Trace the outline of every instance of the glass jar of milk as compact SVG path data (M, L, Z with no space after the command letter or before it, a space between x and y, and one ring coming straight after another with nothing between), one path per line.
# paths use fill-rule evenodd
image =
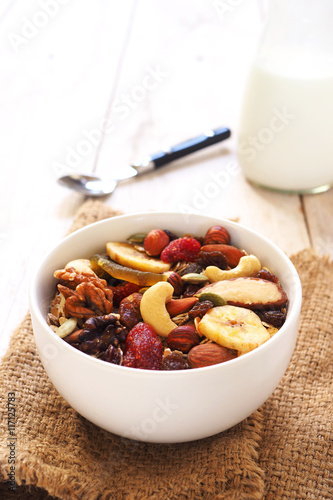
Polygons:
M305 193L323 192L333 186L333 0L271 0L261 41L247 82L241 114L238 141L238 158L246 178L253 183L268 188L286 192Z

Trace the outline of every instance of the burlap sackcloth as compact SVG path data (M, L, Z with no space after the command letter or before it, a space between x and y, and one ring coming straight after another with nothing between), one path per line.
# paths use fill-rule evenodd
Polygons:
M266 403L243 422L216 436L195 442L171 445L161 445L140 443L118 437L99 428L76 413L55 390L44 371L36 351L29 313L14 334L0 368L2 401L1 406L2 419L0 430L0 498L44 499L54 497L62 499L154 499L158 500L171 499L273 499L332 499L332 453L331 442L332 420L331 397L333 310L333 263L326 258L318 258L308 249L292 257L301 278L304 296L300 329L297 345L288 370L278 387ZM16 492L9 491L8 475L9 443L7 400L9 391L15 393L16 414L15 435L15 468ZM90 200L83 204L74 221L72 230L116 214L113 210L99 202Z

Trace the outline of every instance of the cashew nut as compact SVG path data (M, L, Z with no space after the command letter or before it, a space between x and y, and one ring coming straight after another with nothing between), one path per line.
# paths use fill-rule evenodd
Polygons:
M240 258L238 265L234 268L229 270L222 270L215 266L208 266L203 272L207 277L211 283L228 279L242 277L253 277L259 272L261 268L261 264L257 257L253 255L247 255Z
M65 267L66 270L70 268L74 268L78 273L82 273L91 274L92 276L96 276L95 272L93 271L91 267L91 263L89 259L76 259L67 263Z
M172 297L174 289L170 283L161 281L150 287L143 295L140 305L140 310L143 321L151 326L157 334L163 337L167 337L172 330L177 327L177 324L172 321L166 308L166 304Z

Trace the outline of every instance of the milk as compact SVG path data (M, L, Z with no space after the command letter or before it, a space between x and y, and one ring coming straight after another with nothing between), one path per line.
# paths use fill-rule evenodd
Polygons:
M326 190L333 182L333 66L325 64L317 57L313 65L305 64L301 58L291 58L288 66L288 53L280 58L281 65L274 58L274 65L255 63L251 70L245 94L240 123L238 153L239 161L247 179L259 185L284 191L307 192L317 192Z

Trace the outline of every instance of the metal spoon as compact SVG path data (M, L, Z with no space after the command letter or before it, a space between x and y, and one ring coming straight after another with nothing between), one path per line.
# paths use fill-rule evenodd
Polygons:
M211 130L197 137L185 141L173 147L166 151L161 151L151 155L143 160L142 162L123 167L119 171L114 179L101 179L98 177L79 174L73 174L61 177L57 180L60 184L88 196L95 197L105 196L111 194L115 189L118 183L124 180L150 172L187 155L229 138L232 132L227 128L223 127L215 130Z

